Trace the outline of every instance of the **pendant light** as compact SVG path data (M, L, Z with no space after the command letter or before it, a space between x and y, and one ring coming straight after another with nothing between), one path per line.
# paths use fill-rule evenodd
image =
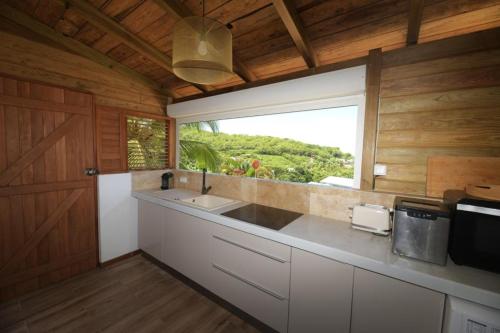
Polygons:
M173 45L173 72L180 78L189 82L201 84L212 84L224 82L233 75L232 68L232 35L230 30L224 25L217 21L204 16L204 0L203 3L203 17L193 16L186 17L177 22L174 28Z

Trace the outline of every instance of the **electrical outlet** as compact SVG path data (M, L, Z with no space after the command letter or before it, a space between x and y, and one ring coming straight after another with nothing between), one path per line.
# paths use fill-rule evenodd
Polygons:
M383 164L375 164L374 169L374 175L377 176L386 176L387 174L387 165Z
M186 176L182 176L179 178L179 182L182 183L188 183L188 180Z

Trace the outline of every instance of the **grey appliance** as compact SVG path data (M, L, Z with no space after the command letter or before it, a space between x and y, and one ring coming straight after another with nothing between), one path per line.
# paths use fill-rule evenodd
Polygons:
M395 206L392 247L392 251L396 254L424 261L441 265L446 265L448 243L450 224L450 216L448 208L443 204L436 201L403 197L396 197L395 202Z

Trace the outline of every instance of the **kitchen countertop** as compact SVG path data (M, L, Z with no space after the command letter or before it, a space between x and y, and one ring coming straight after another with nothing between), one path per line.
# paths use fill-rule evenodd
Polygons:
M170 208L216 223L230 227L345 263L364 269L408 282L443 293L495 308L500 310L500 274L493 273L464 266L455 265L449 257L446 266L440 266L394 255L391 250L391 242L390 237L377 236L370 233L352 229L348 223L312 215L305 214L278 231L262 227L220 215L222 213L245 205L249 203L239 201L216 210L208 211L190 206L172 198L164 199L154 194L159 190L144 190L133 192L134 197ZM175 190L175 198L182 199L196 196L200 193L186 190Z

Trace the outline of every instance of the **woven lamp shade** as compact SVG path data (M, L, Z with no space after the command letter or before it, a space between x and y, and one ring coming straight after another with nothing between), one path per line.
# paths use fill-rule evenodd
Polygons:
M173 72L180 78L190 82L202 84L211 84L223 82L230 78L233 74L232 69L232 35L229 29L219 22L206 17L191 16L184 18L175 24L173 42Z

